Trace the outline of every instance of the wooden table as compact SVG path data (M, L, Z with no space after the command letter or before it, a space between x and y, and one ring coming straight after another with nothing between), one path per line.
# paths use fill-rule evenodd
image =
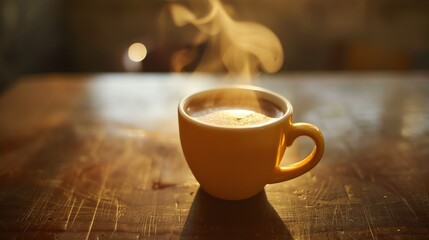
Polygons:
M113 74L86 76L76 75L44 75L28 77L18 82L0 96L0 239L275 239L428 239L429 233L429 73L323 74L298 74L262 76L254 84L276 91L289 99L294 106L294 120L309 122L319 126L324 134L326 143L325 155L317 167L303 176L283 183L265 186L265 191L253 198L237 202L224 201L213 198L202 191L190 171L182 154L178 134L176 107L180 99L188 94L225 83L221 76L203 75L140 74L135 75ZM284 165L299 160L311 150L312 144L307 138L301 138L287 151Z

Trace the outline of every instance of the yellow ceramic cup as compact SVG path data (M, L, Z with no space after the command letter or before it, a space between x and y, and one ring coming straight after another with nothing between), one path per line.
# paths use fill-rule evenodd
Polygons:
M288 100L277 94L261 88L250 86L235 86L209 90L196 93L185 98L180 103L178 109L180 139L184 155L191 170L202 188L208 193L218 198L229 200L237 200L249 198L262 191L265 185L285 181L299 176L310 170L318 164L324 152L324 139L319 129L313 125L306 123L292 123L292 107ZM190 111L196 106L208 108L215 106L216 102L224 104L230 102L234 108L248 108L253 106L241 106L243 101L239 101L238 106L234 105L238 96L253 96L260 102L269 102L273 104L282 112L281 116L270 121L254 125L240 127L222 126L205 123L191 116ZM296 138L303 135L310 137L314 141L315 146L311 154L301 161L286 167L279 166L287 146L291 145ZM216 96L220 96L222 101Z

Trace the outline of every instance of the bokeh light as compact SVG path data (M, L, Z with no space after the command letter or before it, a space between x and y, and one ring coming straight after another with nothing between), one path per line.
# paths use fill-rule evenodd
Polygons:
M145 59L145 58L147 54L147 49L145 45L141 43L135 43L131 45L130 46L128 50L128 56L131 61L136 62L140 62Z

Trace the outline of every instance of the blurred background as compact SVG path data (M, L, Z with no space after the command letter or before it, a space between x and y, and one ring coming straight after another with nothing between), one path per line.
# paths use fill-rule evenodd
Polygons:
M191 1L127 0L1 0L0 8L0 89L22 76L26 74L60 72L84 73L93 72L166 72L179 71L171 63L173 54L181 49L194 48L198 51L203 51L204 47L189 44L196 29L192 26L178 27L173 24L168 6L172 3L177 3L192 7ZM322 1L308 0L224 0L227 9L235 20L258 22L270 28L279 38L283 46L285 59L281 71L361 71L388 70L401 71L429 69L429 0L326 0ZM129 60L128 47L137 42L144 44L147 49L147 57L137 64ZM189 67L180 69L180 71L192 71L192 63ZM198 14L203 14L208 10L201 7ZM201 1L193 1L200 5L208 5Z

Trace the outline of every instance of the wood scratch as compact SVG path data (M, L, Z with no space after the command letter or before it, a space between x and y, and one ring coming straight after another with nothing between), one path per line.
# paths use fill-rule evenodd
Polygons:
M344 185L344 188L346 193L349 200L350 201L352 201L354 198L354 194L352 190L352 186L348 184Z
M397 192L397 193L400 197L403 202L404 202L407 207L411 212L415 218L417 221L418 219L418 218L414 210L410 205L408 201L404 197L401 193Z
M32 205L25 218L24 219L24 220L28 220L33 213L39 209L42 204L43 198L43 196L47 196L45 195L41 196L38 196L37 199Z
M332 226L336 220L338 223L338 220L336 219L337 213L338 210L342 217L342 213L341 209L339 211L340 200L340 194L342 193L342 189L340 188L339 188L336 195L335 207L332 218Z
M338 206L338 202L336 202L335 205L335 207L332 218L332 224L334 224L334 222L337 212Z
M66 222L64 226L64 230L67 230L67 228L71 215L75 205L77 199L75 197L71 207L70 208L67 218Z
M68 215L68 211L67 208L69 205L71 201L72 197L70 194L63 206L64 208L64 217Z
M414 210L411 206L408 201L400 191L396 188L390 184L383 182L384 185L393 192L401 198L401 199L405 204L410 211L412 213L416 220L418 220L417 214L416 214Z
M148 236L150 236L152 230L156 236L157 226L157 224L155 223L157 207L157 196L156 192L153 196L152 202L153 208L152 212L150 216L149 223L148 232Z
M71 227L73 226L76 219L85 200L83 199L82 199L80 204L74 217L70 226Z
M389 214L390 218L391 219L393 224L395 227L399 227L396 220L394 213L393 213L389 203L387 202L385 202L385 205Z
M348 199L350 203L361 203L362 200L360 198L356 197L354 189L352 185L350 184L346 184L343 186L346 193Z
M181 217L182 214L180 210L179 210L178 214L179 212L178 216L178 220L180 224L182 221L182 215Z
M146 236L147 224L148 217L145 217L144 223L143 236Z
M109 205L113 205L113 202L116 202L114 203L116 207L116 211L115 215L116 214L115 218L114 229L111 233L109 239L113 238L114 235L117 230L117 228L119 217L120 216L119 213L120 212L119 209L119 203L117 198L116 198L111 201L112 203ZM112 195L114 196L116 192L116 190ZM110 209L109 212L110 214Z
M373 233L371 224L370 219L370 217L372 221L372 218L364 206L361 204L365 217L370 233L371 233L372 239L376 239L374 233Z
M179 207L179 203L176 199L175 204L175 209L177 210L178 214L178 222L181 223L181 211Z
M117 231L118 221L120 217L119 204L119 203L118 199L115 199L116 211L116 215L114 228L114 232Z
M88 240L96 217L99 205L100 205L102 193L104 192L105 187L108 175L109 175L109 169L106 169L104 174L102 183L100 189L98 193L97 203L95 207L91 222L90 223L87 235L85 239Z
M89 226L88 232L85 239L88 240L96 217L99 205L101 201L101 198L102 194L104 191L108 175L110 174L109 168L106 168L104 173L102 181L99 192L98 193L97 201L92 218L92 219ZM105 139L105 135L103 132L99 138L98 144L95 148L94 151L90 152L94 159L94 163L95 162L99 161L98 154L103 142ZM97 161L95 161L96 158Z
M27 214L27 215L24 220L28 220L28 219L32 214L36 207L36 204L37 206L40 200L40 198L38 198L35 203L34 202L28 213Z
M157 233L157 225L158 221L155 221L156 216L155 215L153 219L154 229L154 235L158 234Z
M154 227L154 233L156 236L157 230L157 223L156 219L157 213L156 214L157 208L157 194L154 194L153 202L154 206L153 211L153 216L152 223Z
M44 217L46 213L41 209L46 209L46 205L47 206L52 195L52 191L50 191L43 194L39 195L36 200L31 206L25 217L22 220L26 221L29 220L29 225L23 230L26 231L30 225L32 221L40 222Z
M99 205L99 204L101 200L101 194L98 194L98 197L96 206L94 212L89 228L86 238L86 240L88 240L93 226L95 218Z
M323 188L324 190L325 184L323 181L322 183L316 194L311 203L312 205L319 199L317 199L319 195L322 191Z

